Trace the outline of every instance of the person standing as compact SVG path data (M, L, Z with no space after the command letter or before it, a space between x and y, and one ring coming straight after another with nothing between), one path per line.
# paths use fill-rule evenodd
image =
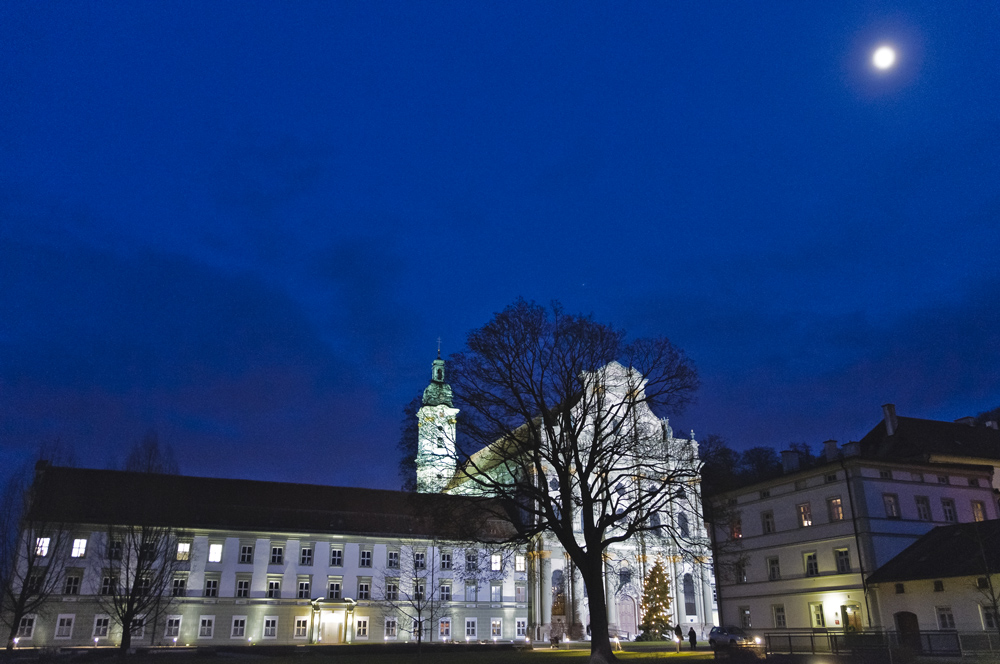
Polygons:
M697 636L695 631L692 626L688 633L688 639L690 643L692 651L696 649Z

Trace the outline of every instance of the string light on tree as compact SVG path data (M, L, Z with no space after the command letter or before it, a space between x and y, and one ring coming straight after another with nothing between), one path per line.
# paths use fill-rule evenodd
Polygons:
M662 562L658 559L651 568L647 577L644 581L641 607L643 612L640 627L642 633L638 640L661 640L665 635L672 636L669 620L669 612L671 603L669 577Z

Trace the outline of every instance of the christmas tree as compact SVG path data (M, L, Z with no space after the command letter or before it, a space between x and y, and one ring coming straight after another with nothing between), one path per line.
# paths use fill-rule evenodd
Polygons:
M638 627L643 631L638 640L661 640L666 636L671 638L671 627L668 621L668 613L670 605L670 593L669 578L661 561L657 560L650 570L647 577L644 581L643 594L641 607L643 612L642 621Z

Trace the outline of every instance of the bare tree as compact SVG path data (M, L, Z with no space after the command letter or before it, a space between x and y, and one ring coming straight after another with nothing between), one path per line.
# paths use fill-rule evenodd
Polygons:
M683 462L693 454L689 443L671 438L657 417L684 406L697 386L696 372L681 351L664 338L627 340L622 330L595 322L591 317L566 315L557 304L549 310L521 299L498 314L485 326L469 334L466 351L453 357L452 385L464 417L460 450L462 490L495 497L523 540L546 534L559 541L578 570L587 589L592 635L591 662L615 661L609 637L608 612L603 578L605 553L609 547L656 528L683 542L671 521L653 516L668 514L679 493L698 481L698 466Z
M69 555L69 536L65 524L39 517L32 510L34 491L30 471L26 468L12 476L8 481L0 501L0 621L7 633L6 650L12 649L19 632L28 633L34 629L34 614L48 601L49 597L63 591L65 563ZM43 473L48 466L48 461L38 461L35 473Z
M438 542L400 540L398 544L387 551L387 559L381 579L381 587L375 589L388 617L394 621L394 633L386 636L396 636L401 631L410 631L420 648L426 635L433 639L429 630L438 619L448 614L446 602L450 601L450 596L443 596L441 585L442 576Z

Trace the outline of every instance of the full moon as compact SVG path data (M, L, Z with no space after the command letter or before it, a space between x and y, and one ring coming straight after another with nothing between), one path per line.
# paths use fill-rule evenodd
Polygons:
M880 47L874 52L872 60L875 67L883 70L887 69L893 65L896 59L896 55L893 49L887 46Z

